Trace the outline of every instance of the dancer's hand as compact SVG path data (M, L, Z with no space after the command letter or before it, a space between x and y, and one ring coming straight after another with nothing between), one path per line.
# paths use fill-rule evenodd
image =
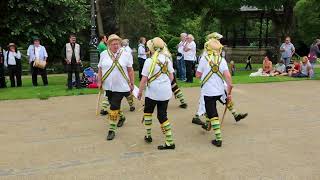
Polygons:
M138 95L137 99L138 97L138 100L141 100L142 96L142 91L139 91Z
M232 99L232 98L231 94L227 96L227 100L229 103Z

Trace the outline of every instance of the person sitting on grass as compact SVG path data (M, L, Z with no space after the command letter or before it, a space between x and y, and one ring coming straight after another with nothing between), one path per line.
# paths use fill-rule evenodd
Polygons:
M299 74L300 72L301 66L299 60L294 60L293 65L294 66L290 69L288 69L288 75L291 76L296 75L294 74Z
M289 74L286 72L286 67L283 60L280 60L275 66L275 68L272 74L271 72L272 77L273 76L278 76L276 75L285 76Z
M305 56L302 58L302 62L300 66L300 69L298 73L294 73L290 75L293 77L300 78L312 77L313 71L312 73L312 68L307 56Z
M272 73L272 62L271 62L269 57L267 56L265 56L263 63L263 68L262 75L268 76L269 75Z

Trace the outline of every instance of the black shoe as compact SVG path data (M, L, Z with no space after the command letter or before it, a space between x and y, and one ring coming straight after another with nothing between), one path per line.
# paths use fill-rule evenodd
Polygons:
M199 117L195 117L192 119L192 123L197 125L201 125L201 126L205 125L205 123L201 121Z
M102 110L100 112L101 117L102 116L104 116L108 114L108 111Z
M248 115L248 113L243 113L245 114L239 113L235 118L236 122L240 121L242 119L246 118Z
M133 106L131 106L130 109L131 112L135 111L135 107Z
M203 129L207 131L210 131L212 127L211 128L211 123L209 122L205 123L202 125L202 127Z
M182 104L178 107L185 109L186 109L188 105L185 103L183 104Z
M151 136L149 137L145 136L144 139L146 143L151 143L152 141L152 137Z
M167 150L171 149L171 150L175 149L175 144L173 144L169 146L165 144L166 145L162 145L158 146L158 150Z
M121 117L117 124L117 127L122 127L126 119L124 116L122 119Z
M115 132L113 131L109 131L107 137L108 142L109 141L114 139L115 135Z
M223 146L222 145L222 141L220 140L212 140L212 142L211 143L216 146L219 147Z

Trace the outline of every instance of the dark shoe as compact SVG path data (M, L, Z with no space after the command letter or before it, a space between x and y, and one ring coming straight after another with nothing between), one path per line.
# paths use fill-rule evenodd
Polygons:
M145 136L144 139L146 143L151 143L152 141L152 137L151 136L149 137Z
M239 113L235 118L236 122L240 121L242 119L246 118L248 115L248 113L243 113L245 114Z
M126 119L125 117L121 118L120 119L118 122L117 127L122 127Z
M113 131L109 131L107 137L108 142L109 141L114 139L115 135L115 132Z
M218 147L221 147L222 145L222 141L220 140L212 140L212 144Z
M131 112L135 111L135 107L133 106L131 106L130 109Z
M102 110L100 112L101 117L102 116L104 116L108 114L108 111Z
M204 123L202 126L203 129L207 131L210 131L211 129L211 123L210 122L208 123Z
M186 104L182 104L178 107L185 109L186 109L188 105L185 103Z
M175 144L173 144L169 146L165 144L166 145L162 145L158 146L158 150L167 150L171 149L171 150L175 149Z
M201 121L199 117L195 117L192 119L192 123L197 125L201 125L201 126L205 125L205 123Z

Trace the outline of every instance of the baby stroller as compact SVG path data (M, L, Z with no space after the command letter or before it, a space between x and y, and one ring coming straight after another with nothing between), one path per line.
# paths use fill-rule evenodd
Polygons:
M97 77L95 72L93 68L89 67L85 69L84 69L80 82L81 87L90 87L95 84L97 84Z

